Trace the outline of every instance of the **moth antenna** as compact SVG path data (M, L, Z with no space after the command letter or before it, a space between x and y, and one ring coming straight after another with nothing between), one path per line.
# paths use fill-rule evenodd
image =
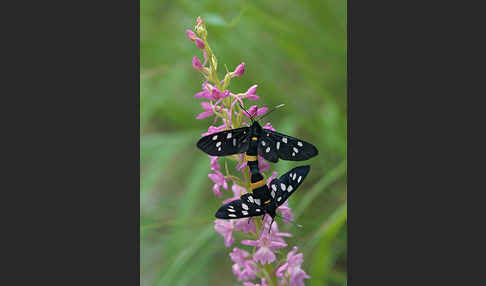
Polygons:
M249 113L242 105L238 100L238 103L241 109L248 115L252 122L254 121L253 116L249 114Z
M277 109L282 107L286 105L285 104L282 104L278 105L274 107L267 113L263 115L257 119L255 120L258 121L262 119L266 116L268 115Z

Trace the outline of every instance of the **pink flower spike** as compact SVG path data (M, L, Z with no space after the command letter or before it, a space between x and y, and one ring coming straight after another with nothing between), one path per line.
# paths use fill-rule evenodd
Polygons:
M232 77L240 77L244 74L245 68L245 64L243 61L241 64L236 67L236 68L231 74Z
M258 100L259 98L260 97L256 95L256 90L258 86L259 85L253 85L253 86L249 88L245 94L245 98L249 99L250 100Z
M236 240L232 237L233 225L233 221L231 220L222 220L216 219L214 229L223 236L225 242L225 246L227 247L231 246L231 244Z
M203 50L205 48L205 44L201 39L196 37L195 40L196 45L198 49Z
M196 37L196 34L191 30L187 29L186 32L187 37L192 41L194 41Z
M192 65L195 70L201 70L203 67L200 61L197 57L198 56L194 56L192 60Z

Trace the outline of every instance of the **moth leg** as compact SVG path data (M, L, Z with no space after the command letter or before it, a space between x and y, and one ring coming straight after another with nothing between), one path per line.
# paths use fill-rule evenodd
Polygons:
M268 232L270 233L271 228L274 221L274 217L272 217L272 219L271 223L269 227L269 231Z
M250 224L251 218L250 216L248 219L248 224Z

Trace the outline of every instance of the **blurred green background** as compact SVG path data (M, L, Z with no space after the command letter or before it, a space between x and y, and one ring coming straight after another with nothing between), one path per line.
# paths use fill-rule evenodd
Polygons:
M209 171L209 157L194 146L213 119L195 120L196 115L202 111L199 103L203 100L192 98L201 88L202 78L191 66L192 55L202 56L185 34L185 29L193 29L196 17L200 16L206 21L209 34L208 39L219 62L220 79L224 76L225 64L231 71L243 60L246 64L245 76L232 80L230 88L234 93L246 91L252 84L258 84L259 101L245 103L269 106L285 103L285 107L266 118L277 131L301 138L316 145L320 155L303 163L282 161L272 165L267 175L276 170L281 174L296 166L310 164L311 170L305 182L289 201L297 222L304 227L300 228L278 221L282 231L290 232L295 236L286 240L290 246L282 250L286 253L295 245L305 254L303 268L312 278L306 281L306 285L346 285L347 259L346 215L346 31L346 0L314 1L183 1L141 0L140 85L141 131L140 146L141 166L140 189L140 237L141 285L242 285L232 273L229 253L236 244L226 248L220 235L213 230L215 212L222 201L211 192L212 183L207 175ZM230 192L224 192L225 198L230 197Z

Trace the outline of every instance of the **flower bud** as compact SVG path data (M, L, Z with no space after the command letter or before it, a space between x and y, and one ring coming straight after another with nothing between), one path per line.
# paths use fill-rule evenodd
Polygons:
M195 40L197 48L201 49L202 51L205 47L205 44L201 39L196 37Z
M195 37L196 39L196 34L191 30L187 29L186 32L187 37L192 41L194 41Z
M195 70L201 70L203 67L200 61L197 57L198 56L194 56L192 60L192 65Z
M245 68L245 64L243 61L241 64L236 67L236 68L231 74L232 77L241 77L244 73Z

